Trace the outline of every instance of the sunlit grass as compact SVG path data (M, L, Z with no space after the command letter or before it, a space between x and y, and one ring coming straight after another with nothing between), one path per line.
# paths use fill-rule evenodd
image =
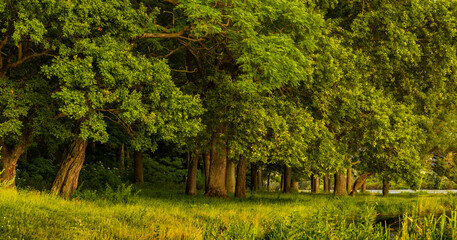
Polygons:
M290 239L294 237L301 239L389 239L393 237L401 239L410 239L431 237L449 239L456 235L457 215L453 210L457 197L453 195L404 194L385 197L377 195L361 195L354 197L335 197L323 194L287 194L261 192L251 195L246 199L211 199L203 197L202 193L194 197L186 196L178 190L151 190L144 187L138 196L134 196L126 203L116 203L100 196L100 200L88 201L79 199L67 200L44 193L31 191L0 189L0 239Z

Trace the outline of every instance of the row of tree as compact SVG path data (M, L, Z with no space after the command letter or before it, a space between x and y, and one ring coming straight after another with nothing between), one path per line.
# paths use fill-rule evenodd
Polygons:
M419 170L431 164L439 167L441 174L452 176L454 162L457 66L456 47L457 2L444 0L318 0L266 0L71 0L2 0L0 4L0 130L2 181L14 181L17 161L30 145L39 142L59 141L66 146L51 191L68 196L76 189L87 146L90 141L131 145L139 165L142 151L155 151L158 142L167 141L192 154L189 169L187 194L195 194L195 180L199 157L205 160L206 196L227 197L227 183L236 176L235 196L245 197L247 164L263 163L284 166L284 190L290 189L291 174L323 176L335 173L336 182L343 182L346 168L356 168L361 174L353 186L354 193L370 175L377 174L387 181L402 179L414 186L420 178Z

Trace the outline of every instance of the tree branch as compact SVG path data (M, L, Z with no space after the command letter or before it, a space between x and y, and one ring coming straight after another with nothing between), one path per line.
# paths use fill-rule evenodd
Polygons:
M39 57L45 55L52 50L51 48L44 51L45 52L37 53L33 54L22 58L15 62L10 64L7 64L3 70L5 72L10 69L13 68L14 68L22 64L26 61L33 58Z
M178 5L178 2L175 0L164 0L162 1L170 3L174 5Z
M184 35L190 28L189 26L185 26L181 31L174 33L145 33L137 37L137 39L152 38L176 38L183 37Z

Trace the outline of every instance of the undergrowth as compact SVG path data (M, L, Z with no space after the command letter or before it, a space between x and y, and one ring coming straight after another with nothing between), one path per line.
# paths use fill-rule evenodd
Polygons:
M135 186L122 185L116 188L107 187L105 191L92 191L78 192L71 201L41 192L9 189L0 189L0 239L455 239L457 235L457 213L455 209L457 196L453 195L404 194L385 197L370 195L361 195L354 197L335 197L323 194L283 194L263 192L253 194L244 199L219 199L205 198L202 193L194 197L186 196L178 188L162 189L155 189L148 186L142 187L140 192Z

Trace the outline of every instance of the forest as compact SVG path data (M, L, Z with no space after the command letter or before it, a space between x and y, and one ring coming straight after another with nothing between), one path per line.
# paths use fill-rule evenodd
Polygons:
M381 188L384 196L388 196L389 188L424 189L441 189L457 188L457 0L0 0L0 214L13 217L19 205L8 205L7 198L26 205L27 199L35 195L45 197L39 203L47 201L63 207L75 202L101 199L127 204L132 199L154 196L158 202L171 196L189 204L282 204L274 199L321 206L319 201L330 200L341 218L330 223L326 217L332 215L331 211L298 216L291 214L281 225L280 217L254 223L255 234L240 219L234 235L227 234L233 226L213 225L225 208L214 210L214 215L201 217L215 228L173 235L167 230L157 230L156 235L127 235L129 230L107 230L95 239L343 239L355 237L352 235L357 230L345 232L342 229L360 229L360 225L342 227L350 218L358 223L379 223L380 214L390 214L392 209L384 209L368 204L366 209L358 205L372 201L370 194L365 193L366 188ZM440 199L439 207L416 207L408 200L378 199L380 206L397 206L395 200L407 204L393 211L422 214L422 211L435 211L436 217L428 220L443 227L433 229L436 238L453 239L457 236L457 214L450 203L457 202L457 197L419 196L421 203ZM309 235L307 238L289 229L296 229L301 218L326 219L327 226L340 226L332 230L349 235ZM53 237L39 231L34 234L3 228L6 217L0 221L0 235L19 239L48 239ZM359 239L393 239L377 228L364 228L368 235ZM337 210L343 202L373 217L368 219ZM60 240L84 236L58 233ZM279 234L261 224L269 224L281 230ZM27 211L15 220L27 222ZM171 207L162 201L155 210ZM361 191L360 198L340 198L347 195L354 196ZM47 205L29 211L42 211ZM413 224L423 224L423 217Z

